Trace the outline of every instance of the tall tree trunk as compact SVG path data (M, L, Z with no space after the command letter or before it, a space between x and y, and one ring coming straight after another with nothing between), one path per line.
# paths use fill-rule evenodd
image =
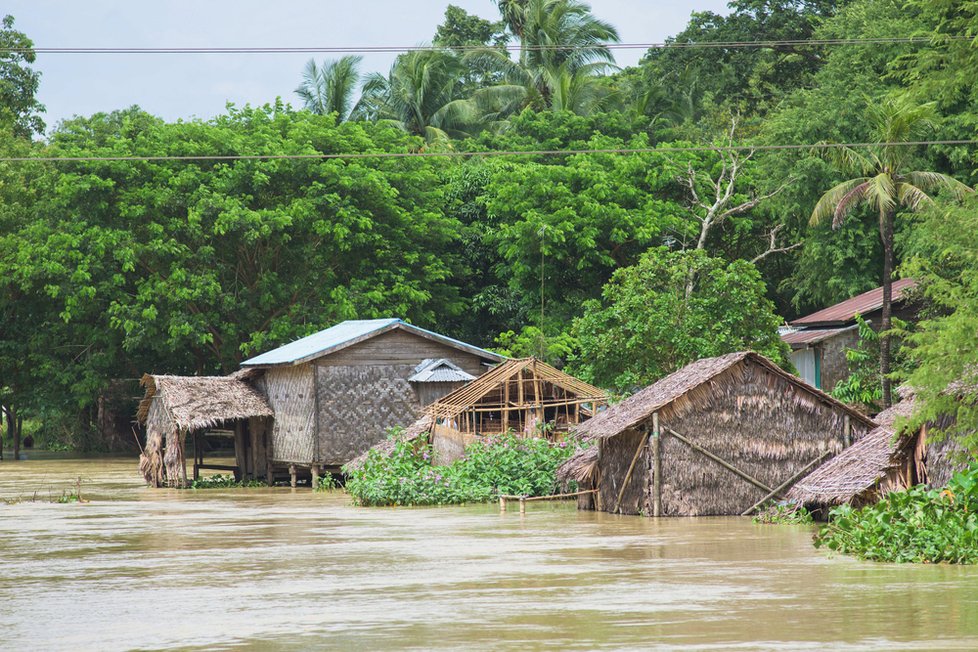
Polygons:
M891 381L889 377L891 358L891 338L889 332L891 328L892 296L892 277L894 257L893 250L894 211L886 211L881 214L880 230L884 253L884 262L882 283L883 295L880 346L880 371L881 375L884 409L892 406L892 396Z

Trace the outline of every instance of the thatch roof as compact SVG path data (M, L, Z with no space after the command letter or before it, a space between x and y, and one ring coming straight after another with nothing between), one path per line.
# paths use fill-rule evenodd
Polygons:
M603 403L607 401L607 394L598 388L561 371L535 358L532 357L505 361L470 383L453 391L427 407L425 413L440 418L452 418L460 414L503 386L506 382L518 376L525 370L532 371L534 376L564 390L578 401L586 402L590 401Z
M910 416L913 410L913 400L904 400L878 415L876 420L881 424L851 446L795 484L787 494L786 499L803 504L836 505L848 502L860 494L872 488L892 469L899 466L902 455L907 453L906 448L914 444L913 438L906 436L897 437L894 425L897 418Z
M240 372L227 376L178 376L145 374L140 381L146 389L146 393L138 408L137 417L141 423L145 423L153 401L162 401L174 424L182 430L191 431L214 426L224 421L254 417L273 417L273 411L263 396L245 380L255 372Z
M574 429L573 433L585 441L600 438L609 438L635 427L648 420L654 412L658 412L674 404L684 408L691 407L695 402L692 392L719 378L723 373L748 360L783 378L808 394L814 400L848 413L854 421L861 422L869 427L876 426L872 420L779 367L765 357L753 352L737 352L716 357L700 359L665 377L614 406L610 407ZM597 459L597 446L592 446L580 452L565 462L558 470L558 478L582 481L589 476Z
M356 470L362 467L372 450L379 450L383 455L388 456L393 452L397 441L413 441L429 433L432 425L432 419L429 415L424 415L407 428L400 433L396 439L389 437L377 444L346 464L343 468L348 471Z

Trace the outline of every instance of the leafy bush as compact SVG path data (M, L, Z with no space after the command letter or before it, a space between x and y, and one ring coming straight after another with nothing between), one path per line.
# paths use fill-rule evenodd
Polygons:
M845 504L830 511L830 522L817 533L814 540L815 545L868 560L894 562L973 564L978 561L978 463L967 471L955 474L943 490L930 490L921 485L905 491L891 493L877 504L857 509Z
M237 482L232 474L217 474L209 477L202 477L191 482L190 489L197 489L229 488L252 487L259 487L264 486L264 483L258 480L252 480L245 482Z
M778 502L770 504L753 518L752 522L756 524L776 524L799 525L811 524L814 521L807 509L795 503Z
M348 469L347 489L357 504L368 506L454 504L489 501L501 494L535 496L552 494L557 490L556 469L579 448L567 441L554 444L538 438L523 439L512 433L482 438L469 447L464 457L447 466L433 466L434 454L430 444L400 439L398 433L391 433L395 441L394 449L389 455L375 449L370 452L364 464L358 469Z

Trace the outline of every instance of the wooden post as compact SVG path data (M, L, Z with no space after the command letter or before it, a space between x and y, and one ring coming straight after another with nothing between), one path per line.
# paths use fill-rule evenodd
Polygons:
M600 436L597 441L598 450L596 467L594 473L594 486L593 488L597 490L595 494L595 507L596 511L603 511L602 493L600 489L601 481L601 467L603 454L604 440Z
M185 454L185 446L186 432L181 436L178 431L178 441L180 469L180 487L185 489L188 485L187 480L187 472Z
M290 485L294 490L297 486L297 473L296 468L294 464L290 464L289 468L290 480Z
M851 418L849 414L844 415L843 436L844 446L847 448L852 445L852 435Z
M526 511L526 499L523 495L519 499L519 511L520 515L525 515Z
M200 477L199 470L200 445L199 440L198 431L194 431L193 436L194 459L193 470L193 481L198 481Z
M505 496L504 495L500 495L499 500L500 513L505 513L507 508L507 500Z
M503 433L508 432L509 410L510 381L508 378L505 382L503 390L503 400L502 421L501 425Z
M320 470L318 465L315 464L311 466L311 477L313 491L317 489L319 484Z
M238 470L235 473L235 480L239 482L243 481L247 470L246 453L246 446L242 422L240 420L235 423L234 435L235 461Z
M22 423L14 407L8 405L8 431L11 435L13 451L13 460L18 462L20 450L21 436L19 425Z
M275 479L274 476L275 469L274 468L272 440L272 430L274 426L274 421L268 420L263 422L263 431L262 433L264 444L266 481L269 487L274 486Z
M661 500L661 446L659 420L658 411L652 414L653 420L653 428L651 440L653 463L653 516L658 517L662 515Z

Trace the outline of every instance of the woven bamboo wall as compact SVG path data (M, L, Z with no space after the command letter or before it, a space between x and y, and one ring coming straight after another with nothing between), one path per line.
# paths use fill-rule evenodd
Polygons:
M275 415L270 440L272 460L276 462L309 465L315 461L315 401L312 364L299 365L301 366L268 369L262 381L262 388Z
M420 405L407 378L415 366L375 365L352 366L317 366L317 390L319 394L319 462L329 465L343 465L385 438L388 428L411 425L421 414Z
M620 488L626 477L628 469L639 446L645 444L647 436L643 431L629 430L616 437L605 440L602 444L602 461L601 468L603 481L600 486L601 504L604 510L610 511L614 510ZM637 514L647 512L646 497L650 479L648 447L644 445L622 496L620 512L624 514Z

